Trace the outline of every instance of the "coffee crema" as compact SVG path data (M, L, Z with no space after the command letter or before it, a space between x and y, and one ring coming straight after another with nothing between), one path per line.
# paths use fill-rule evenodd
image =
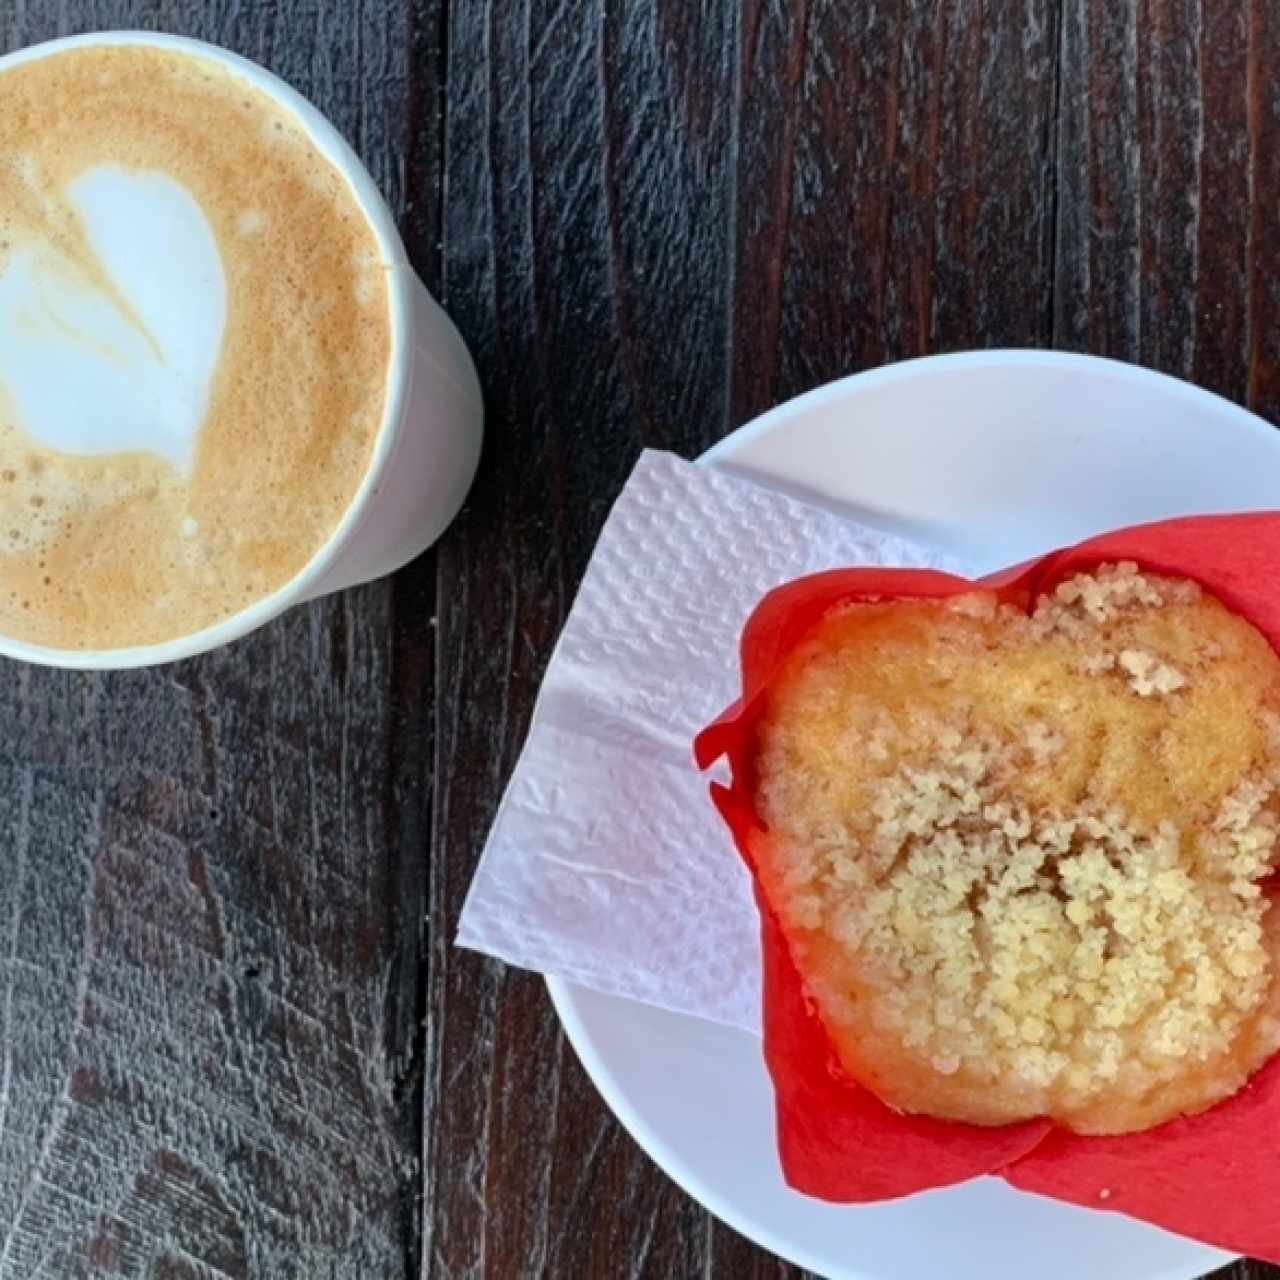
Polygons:
M392 339L386 271L377 240L348 183L283 106L211 59L149 47L102 45L63 51L0 71L0 631L22 641L64 649L108 649L156 643L193 633L240 612L294 578L329 537L362 483L384 412Z

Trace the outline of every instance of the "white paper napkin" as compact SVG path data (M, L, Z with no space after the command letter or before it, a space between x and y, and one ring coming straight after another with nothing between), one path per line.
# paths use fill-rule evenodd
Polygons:
M457 942L519 966L759 1033L759 925L748 877L691 758L691 738L739 693L738 644L741 627L763 593L806 572L858 564L957 569L950 559L733 475L650 450L642 455L604 527L544 680L526 744L496 817L462 913Z

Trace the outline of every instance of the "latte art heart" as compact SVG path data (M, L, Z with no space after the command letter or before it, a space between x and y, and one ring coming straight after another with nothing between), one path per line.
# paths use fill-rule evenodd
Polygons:
M161 455L183 474L191 468L198 433L208 409L210 382L220 353L226 319L226 287L217 241L199 205L183 187L162 173L137 173L103 165L77 176L64 194L65 210L56 222L47 217L32 235L17 238L0 270L0 383L9 393L19 426L38 444L63 453L88 454L146 451ZM48 233L54 228L77 225L81 233L73 238Z

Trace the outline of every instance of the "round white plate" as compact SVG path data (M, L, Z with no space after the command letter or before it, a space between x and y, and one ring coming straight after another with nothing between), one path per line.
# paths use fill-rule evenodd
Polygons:
M700 459L847 512L850 516L949 552L980 574L1107 529L1178 514L1280 507L1280 432L1238 407L1198 388L1135 367L1087 357L1031 352L985 352L917 360L850 377L786 403L728 437ZM758 1040L744 1033L550 979L547 985L569 1039L602 1095L634 1138L669 1176L726 1223L780 1256L837 1280L1001 1279L1191 1280L1230 1261L1232 1256L1112 1214L1088 1211L1013 1190L994 1177L885 1204L839 1207L801 1197L783 1184L774 1147L772 1099Z

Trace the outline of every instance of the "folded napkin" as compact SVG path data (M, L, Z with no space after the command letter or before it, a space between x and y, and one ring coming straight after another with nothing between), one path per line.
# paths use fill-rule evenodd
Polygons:
M508 962L597 989L760 1033L760 925L747 873L707 795L707 781L691 760L692 737L738 693L738 640L745 621L765 591L800 575L837 566L886 565L964 570L948 558L714 467L696 466L665 452L644 452L606 523L546 674L526 743L499 810L462 912L457 942Z

